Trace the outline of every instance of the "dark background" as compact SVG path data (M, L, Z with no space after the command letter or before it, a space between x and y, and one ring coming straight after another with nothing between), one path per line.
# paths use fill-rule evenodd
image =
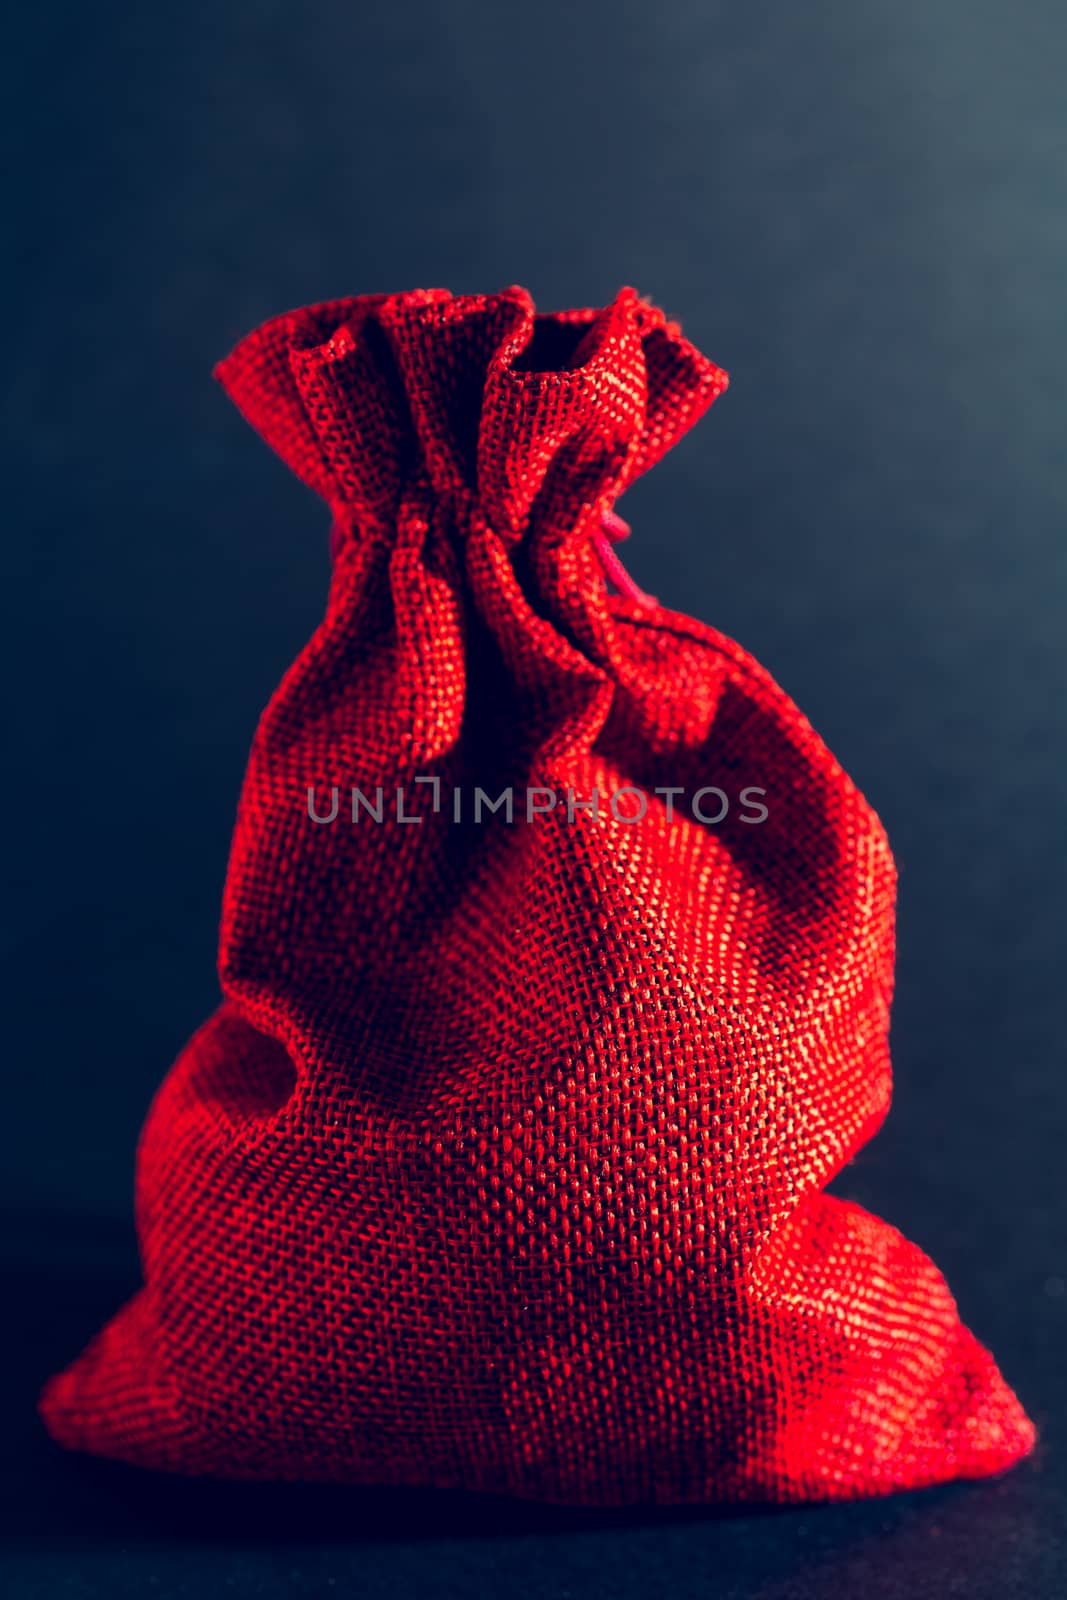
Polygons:
M1064 994L1064 374L1067 367L1067 17L1062 0L841 0L523 5L194 0L76 6L44 2L8 16L2 103L12 161L4 213L5 584L5 1137L7 1462L0 1488L10 1575L25 1595L297 1594L583 1596L1060 1596L1067 1591L1061 1527L1067 1514ZM130 1202L135 1140L150 1094L189 1033L215 1004L215 922L238 786L256 715L321 614L327 578L325 511L274 461L210 382L211 364L259 319L313 298L424 285L481 291L519 281L547 308L604 302L625 281L652 295L734 379L729 394L625 504L636 530L626 556L638 583L744 641L791 691L883 815L901 866L895 1108L888 1126L837 1186L893 1220L931 1252L1043 1431L1038 1455L1004 1480L847 1508L737 1517L586 1516L445 1496L191 1486L60 1455L35 1423L33 1394L137 1282Z

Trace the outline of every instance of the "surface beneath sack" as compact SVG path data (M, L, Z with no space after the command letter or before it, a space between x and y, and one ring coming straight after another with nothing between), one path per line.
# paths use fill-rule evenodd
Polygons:
M456 1600L501 1594L512 1600L626 1600L628 1596L707 1597L723 1600L938 1600L957 1593L969 1600L1058 1600L1067 1590L1067 1473L1064 1452L1046 1447L1002 1479L845 1506L751 1513L629 1511L605 1515L452 1493L363 1491L318 1486L252 1485L177 1479L65 1454L49 1443L33 1411L34 1383L137 1283L138 1270L132 1230L54 1219L7 1229L13 1243L1 1279L18 1315L6 1362L0 1487L5 1583L18 1600L53 1600L57 1593L103 1597L225 1595L270 1597L358 1593L362 1600ZM1026 1393L1039 1393L1049 1411L1062 1411L1065 1382L1057 1343L1037 1337L1016 1349L1013 1373ZM987 1281L991 1296L1008 1288L1008 1269Z

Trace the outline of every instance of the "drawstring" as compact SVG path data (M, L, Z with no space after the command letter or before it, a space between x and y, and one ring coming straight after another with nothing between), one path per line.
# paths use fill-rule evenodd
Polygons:
M613 547L630 536L632 530L629 524L613 510L607 510L602 513L599 527L592 533L592 542L608 581L612 583L621 596L640 605L656 605L655 598L642 590L629 575ZM331 557L336 558L344 532L339 521L335 521L331 529L330 548Z
M611 509L602 513L600 525L592 534L592 542L607 578L622 596L640 605L652 605L656 603L655 598L642 590L630 576L613 547L631 535L631 526Z

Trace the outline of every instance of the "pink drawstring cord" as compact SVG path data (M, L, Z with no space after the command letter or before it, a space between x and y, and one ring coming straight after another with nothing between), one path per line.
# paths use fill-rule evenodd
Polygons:
M630 536L632 530L629 524L612 509L602 513L600 524L592 536L592 542L607 578L622 596L638 604L651 605L656 603L655 598L642 590L629 575L613 547ZM335 521L331 529L330 546L331 557L336 559L343 535L340 523Z
M656 603L655 598L642 590L629 575L613 547L631 535L631 526L612 509L602 513L600 525L592 534L592 542L607 578L622 596L638 604L651 605Z

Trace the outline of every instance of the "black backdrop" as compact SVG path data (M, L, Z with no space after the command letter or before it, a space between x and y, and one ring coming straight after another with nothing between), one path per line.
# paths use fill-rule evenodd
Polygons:
M620 1594L1000 1596L1067 1593L1064 1553L1065 1090L1062 1066L1064 406L1067 240L1067 18L1060 0L861 0L539 4L238 0L63 5L40 0L7 18L2 105L14 161L5 203L5 739L5 1174L9 1421L3 1502L11 1573L26 1594L318 1593L348 1583L375 1595L606 1596ZM857 1507L754 1518L591 1518L439 1497L189 1487L59 1456L37 1429L32 1393L136 1282L130 1201L135 1137L150 1094L186 1036L214 1004L215 919L238 785L256 714L321 613L328 567L323 510L256 441L210 382L210 365L260 318L313 298L423 284L474 291L520 281L545 308L601 302L626 281L651 294L734 379L727 398L625 502L636 531L626 556L639 583L746 642L793 694L884 816L901 865L895 1107L887 1128L838 1184L928 1247L1044 1432L1038 1456L1004 1481Z

